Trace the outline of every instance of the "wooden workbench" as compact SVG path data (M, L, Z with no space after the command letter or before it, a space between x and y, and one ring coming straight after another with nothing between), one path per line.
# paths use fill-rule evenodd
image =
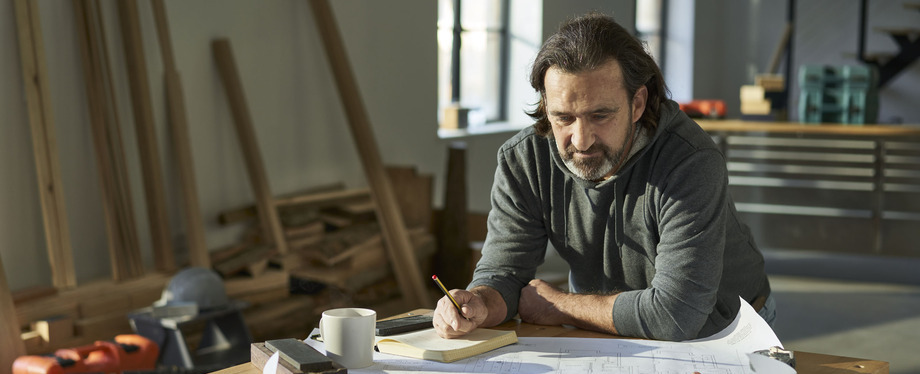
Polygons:
M737 133L744 132L752 133L756 132L769 133L833 135L864 137L911 137L920 138L920 124L912 125L852 125L785 122L764 122L733 120L699 120L695 121L707 132L733 132Z
M795 355L796 361L796 369L799 374L889 374L889 362L880 361L796 351ZM545 326L523 323L518 320L512 320L496 327L496 329L515 330L519 337L572 337L621 339L622 337L596 332L561 326ZM218 371L212 374L260 374L260 370L250 363L246 363ZM431 310L418 309L407 313L391 317L392 318L414 314L423 314Z

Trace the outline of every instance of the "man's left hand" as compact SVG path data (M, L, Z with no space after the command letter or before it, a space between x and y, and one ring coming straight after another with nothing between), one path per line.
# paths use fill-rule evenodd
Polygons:
M521 291L518 310L521 318L525 322L542 325L560 325L568 323L568 316L562 312L557 304L568 294L549 283L540 279L532 279Z

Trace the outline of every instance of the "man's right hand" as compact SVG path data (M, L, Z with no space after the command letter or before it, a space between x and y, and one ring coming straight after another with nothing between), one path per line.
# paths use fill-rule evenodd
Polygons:
M449 292L460 305L464 315L461 316L452 302L447 296L442 297L438 302L433 315L433 325L437 334L443 338L455 338L463 336L469 333L484 323L489 315L489 311L484 300L479 294L464 290L458 289L454 289Z

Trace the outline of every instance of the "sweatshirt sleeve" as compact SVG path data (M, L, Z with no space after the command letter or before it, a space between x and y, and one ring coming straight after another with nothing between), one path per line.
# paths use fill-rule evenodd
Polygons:
M654 193L648 214L657 225L660 241L656 248L655 273L649 288L624 292L619 294L613 307L613 321L619 333L626 336L677 341L697 338L715 308L722 271L724 251L727 191L727 173L723 156L715 149L708 148L695 151L679 162L661 178L651 181Z
M521 158L515 156L513 151L499 151L498 162L491 194L492 207L488 216L488 232L482 251L482 257L477 265L468 289L481 285L490 287L496 290L502 295L507 307L505 322L517 314L520 291L527 283L535 277L536 269L543 262L548 239L540 212L540 205L534 195L534 184L526 178L524 169L532 165L520 162Z

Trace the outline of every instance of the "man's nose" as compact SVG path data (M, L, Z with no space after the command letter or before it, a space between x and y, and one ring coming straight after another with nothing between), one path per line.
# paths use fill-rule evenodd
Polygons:
M593 145L595 138L592 130L588 124L579 119L572 124L572 130L571 141L573 146L579 151L586 151Z

